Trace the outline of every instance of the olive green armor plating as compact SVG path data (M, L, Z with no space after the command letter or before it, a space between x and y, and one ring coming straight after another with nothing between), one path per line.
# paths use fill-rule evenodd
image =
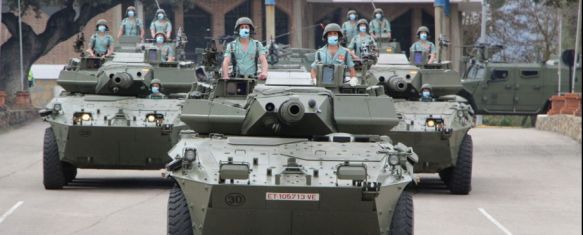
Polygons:
M268 81L266 85L255 85L255 80L220 80L212 85L199 85L206 88L195 88L198 99L187 99L180 119L193 130L184 132L181 139L168 154L175 160L167 165L170 175L177 183L170 195L168 211L168 234L412 234L413 229L411 197L403 189L412 181L413 165L418 160L412 149L402 144L393 144L385 134L399 122L391 97L365 94L335 94L326 88L309 86L294 86ZM342 78L333 74L333 81Z
M171 160L166 153L178 140L178 133L187 126L179 120L180 107L194 80L194 64L185 61L170 63L160 62L159 51L149 43L141 44L138 38L122 38L114 57L105 59L84 57L72 59L61 73L57 82L66 90L51 101L40 113L44 120L50 124L45 133L44 153L44 184L47 189L60 189L75 178L77 168L108 169L161 169ZM154 79L158 79L161 86L161 99L147 98L151 93L150 84Z

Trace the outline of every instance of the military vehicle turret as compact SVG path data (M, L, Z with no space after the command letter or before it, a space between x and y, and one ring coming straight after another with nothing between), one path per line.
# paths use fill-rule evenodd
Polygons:
M565 59L534 63L505 63L492 61L492 56L503 47L498 45L478 44L473 49L467 61L466 70L463 75L462 85L464 89L460 91L459 95L467 99L477 114L495 115L499 114L526 115L536 116L536 114L546 113L550 107L549 98L559 93L558 67L561 63L561 92L571 92L571 73L576 72L576 77L574 87L575 92L581 92L581 65L577 66L576 71L571 70L573 63L573 56L569 59L566 53L561 57Z
M168 154L175 160L167 165L169 176L177 182L170 194L168 208L168 234L394 234L413 234L413 208L411 195L403 190L412 180L412 164L418 160L412 149L402 144L393 144L385 134L399 122L391 97L381 96L335 94L323 87L276 85L256 85L254 80L231 79L218 81L212 91L200 99L190 99L185 102L181 118L192 130L184 132L181 139ZM338 85L343 80L336 69L320 69L319 82Z
M473 143L468 131L473 125L473 111L469 104L461 97L454 95L463 89L458 73L451 69L449 62L445 61L433 64L426 64L428 55L421 53L412 53L411 64L405 54L397 53L387 50L380 53L376 64L367 69L364 79L366 85L383 85L385 94L394 98L396 111L401 115L401 122L387 133L391 138L412 147L419 156L419 163L415 165L415 173L438 173L453 194L467 194L471 191L472 149ZM430 97L422 98L421 93L424 88L430 88ZM397 42L392 42L392 48L400 48ZM431 101L424 102L420 100Z
M178 132L187 126L179 120L180 105L194 80L194 64L188 61L162 62L160 50L150 43L139 43L139 38L122 38L113 57L104 59L85 57L75 58L61 71L57 83L66 90L53 99L39 114L51 125L45 130L43 161L43 182L46 189L59 189L76 178L77 168L106 169L161 169L171 160L167 155L167 151L178 141ZM155 89L151 89L153 83L158 83ZM160 93L151 93L158 88Z

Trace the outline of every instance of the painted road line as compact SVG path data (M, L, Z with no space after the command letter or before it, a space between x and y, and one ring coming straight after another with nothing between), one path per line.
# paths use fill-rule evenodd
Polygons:
M25 202L22 201L17 202L14 206L13 206L5 213L0 217L0 224L10 215L19 207Z
M485 209L481 208L478 208L479 211L494 224L507 235L512 235L512 233L501 224L494 218L489 214L487 213Z

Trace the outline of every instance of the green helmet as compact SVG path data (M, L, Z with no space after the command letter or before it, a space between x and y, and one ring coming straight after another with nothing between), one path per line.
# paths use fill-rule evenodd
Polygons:
M365 19L360 19L359 21L358 19L357 26L360 26L361 24L365 24L368 29L369 26L368 21Z
M337 24L335 23L331 23L325 26L322 36L322 39L325 40L328 32L338 32L340 38L341 37L343 36L341 27Z
M156 79L151 80L150 85L151 86L154 84L159 84L161 86L162 85L161 80L156 78Z
M129 12L131 10L132 10L136 13L137 13L136 8L134 6L131 6L127 7L126 11L126 15L128 11Z
M427 89L431 91L432 89L432 85L427 83L426 83L421 86L421 90Z
M246 17L241 17L236 21L235 25L234 30L236 34L240 26L241 25L246 24L250 26L251 27L251 31L253 32L255 28L253 22L250 18Z
M108 30L109 28L107 20L103 19L99 19L96 23L96 28L100 26L101 25L107 26L106 27Z
M164 9L158 9L156 12L156 16L160 13L164 14L165 17L167 17L167 15Z
M377 13L382 13L380 14L384 15L384 11L380 8L376 8L373 13L373 15Z
M430 32L428 28L429 27L424 26L420 26L417 31L416 34L419 35L421 31L422 32L426 32L428 35Z
M354 10L350 10L348 11L346 17L347 15L347 18L352 14L358 15L356 11Z

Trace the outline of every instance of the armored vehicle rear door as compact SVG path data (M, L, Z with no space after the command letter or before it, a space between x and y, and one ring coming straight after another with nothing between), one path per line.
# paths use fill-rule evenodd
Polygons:
M486 109L490 112L506 112L513 111L514 107L515 85L516 85L515 81L516 75L514 74L516 70L505 68L495 67L488 70L488 72L482 84L483 95L481 98Z
M544 80L542 75L542 71L540 67L533 67L529 68L523 68L516 70L517 74L515 84L515 98L516 102L514 111L519 112L536 112L543 107L550 94L545 94L544 87Z

